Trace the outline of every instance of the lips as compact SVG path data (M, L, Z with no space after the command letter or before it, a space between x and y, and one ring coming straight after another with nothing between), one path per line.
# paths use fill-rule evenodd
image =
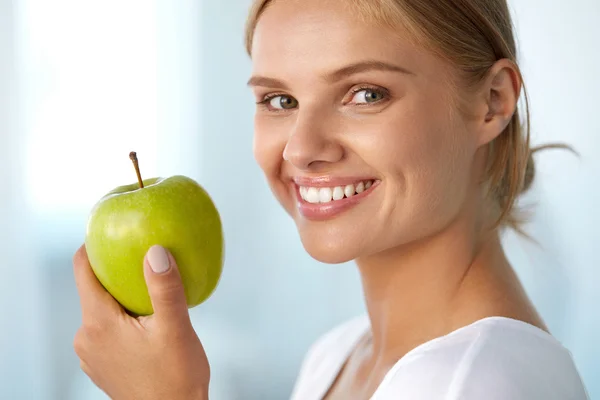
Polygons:
M312 220L324 220L332 218L353 207L358 204L371 193L372 193L380 182L374 178L342 179L320 178L294 178L294 186L298 202L298 208L301 214L306 218Z

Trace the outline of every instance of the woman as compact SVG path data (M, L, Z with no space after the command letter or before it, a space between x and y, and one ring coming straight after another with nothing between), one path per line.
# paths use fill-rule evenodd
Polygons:
M532 183L534 169L527 126L521 127L517 104L523 84L518 66L510 16L505 0L357 0L353 1L295 0L256 0L248 22L247 48L254 65L249 84L257 99L254 154L278 200L295 221L304 247L315 259L332 264L355 259L362 279L368 316L347 322L322 337L308 353L292 395L293 399L574 399L588 398L569 352L552 337L521 286L500 245L499 230L505 227L520 228L514 200ZM100 388L116 399L207 399L210 365L190 322L175 259L159 245L150 249L143 266L155 312L152 317L133 319L104 291L91 272L83 246L74 261L84 320L74 343L83 369Z

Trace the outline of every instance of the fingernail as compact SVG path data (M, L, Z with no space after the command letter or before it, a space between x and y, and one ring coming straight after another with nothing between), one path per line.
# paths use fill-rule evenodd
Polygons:
M149 249L147 255L147 259L150 266L153 272L160 274L168 271L170 267L170 262L167 251L163 247L156 245Z

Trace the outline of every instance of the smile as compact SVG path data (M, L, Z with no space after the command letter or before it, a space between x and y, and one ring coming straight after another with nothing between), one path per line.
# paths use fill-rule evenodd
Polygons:
M343 186L327 187L321 187L299 186L299 194L304 201L314 204L319 203L328 203L334 201L339 201L345 198L350 198L367 190L371 187L374 181L372 180L368 180Z
M379 181L375 179L369 179L355 180L348 182L337 182L326 180L305 180L297 179L294 185L298 202L298 208L301 214L306 218L312 220L324 220L334 217L356 205L373 191L378 186Z

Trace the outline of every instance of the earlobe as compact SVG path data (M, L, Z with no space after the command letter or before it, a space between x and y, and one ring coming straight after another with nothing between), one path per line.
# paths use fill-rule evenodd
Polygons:
M515 64L508 60L500 60L491 68L485 81L484 87L487 106L487 111L483 123L483 129L480 138L480 145L484 145L492 141L504 131L510 122L517 109L518 100L521 88L521 81L520 74Z

